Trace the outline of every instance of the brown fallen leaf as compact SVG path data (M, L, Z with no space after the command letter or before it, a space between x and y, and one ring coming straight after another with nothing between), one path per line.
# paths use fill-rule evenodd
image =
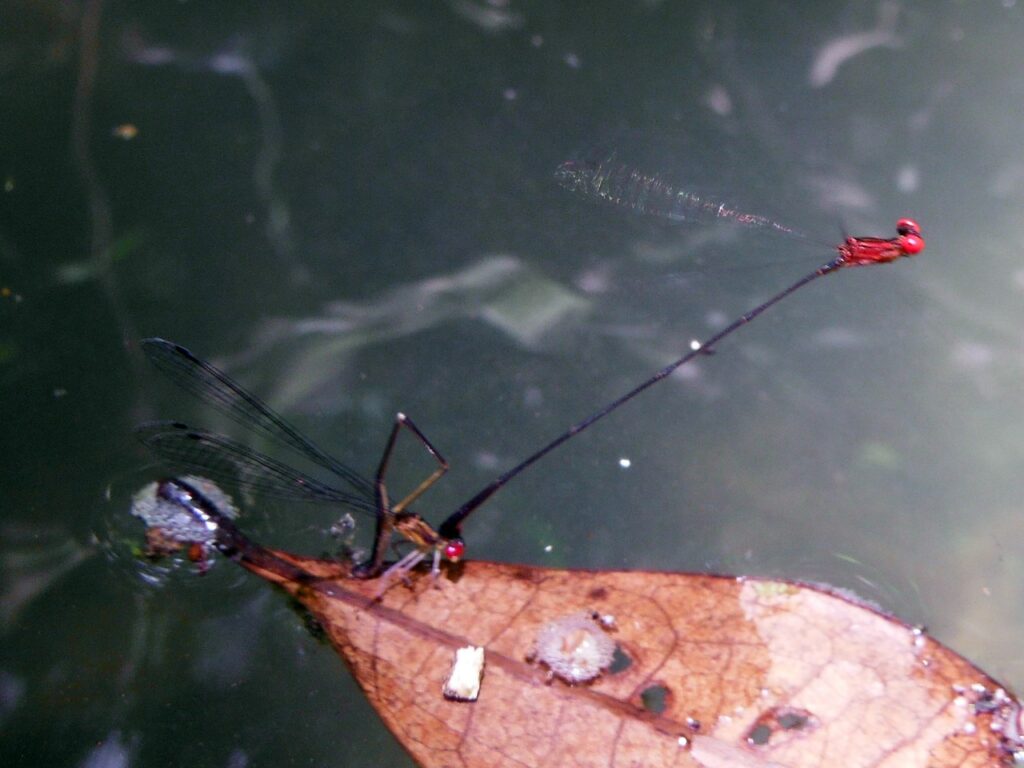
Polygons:
M421 766L544 766L700 766L707 768L862 766L893 768L1013 765L1013 752L1022 749L1019 703L981 671L920 631L846 597L818 588L775 581L678 573L570 571L472 561L446 570L436 584L425 571L412 574L409 584L395 584L377 601L381 581L349 579L347 566L264 549L234 533L231 549L244 566L293 594L320 624L391 731ZM612 637L618 648L616 660L586 684L570 685L533 659L538 631L552 620L594 612L594 629ZM486 658L478 700L453 701L441 693L458 647L485 647Z

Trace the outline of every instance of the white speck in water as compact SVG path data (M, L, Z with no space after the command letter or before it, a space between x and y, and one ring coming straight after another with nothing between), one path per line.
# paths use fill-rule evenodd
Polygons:
M330 526L329 533L336 538L343 538L348 536L356 529L356 522L354 518L350 513L346 512L336 521Z
M516 100L518 96L518 91L514 88L506 88L503 92L503 98L507 101L512 101Z
M689 344L689 348L693 351L696 351L702 348L702 343L696 339L692 339Z
M627 469L631 467L631 460L626 457L621 457L618 462L621 468Z
M689 745L689 740L684 736L680 736L678 739L678 745L681 747L685 747Z
M499 464L498 456L492 452L486 451L480 451L475 455L474 460L475 465L481 469L495 469Z
M721 85L714 85L707 95L706 102L709 108L715 113L720 116L726 116L732 113L733 107L731 98L726 90Z
M574 282L579 289L590 294L601 294L609 291L609 277L607 273L601 270L588 270L579 275Z
M905 193L910 193L915 191L919 188L920 177L919 172L916 166L904 165L898 170L896 178L896 185L900 192Z
M981 343L969 341L962 341L954 345L951 356L951 361L958 370L969 371L975 371L987 369L992 365L995 355L991 347Z
M538 408L545 402L544 394L541 388L535 386L531 386L526 388L523 394L523 403L526 408Z
M569 52L564 55L563 60L567 66L573 69L579 69L581 66L581 61L579 57L574 53Z
M544 552L549 553L553 551L553 546L549 544L544 546Z

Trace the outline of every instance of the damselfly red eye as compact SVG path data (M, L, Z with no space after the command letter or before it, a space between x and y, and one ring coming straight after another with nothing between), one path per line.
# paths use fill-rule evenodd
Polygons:
M457 562L463 555L465 551L465 545L462 539L453 539L448 541L444 548L444 554L447 559L452 562Z
M914 255L924 250L925 246L925 242L923 238L915 234L906 234L899 238L899 244L904 253L908 255Z
M896 226L898 234L903 235L916 234L920 234L920 227L915 220L907 218L903 218L898 221Z

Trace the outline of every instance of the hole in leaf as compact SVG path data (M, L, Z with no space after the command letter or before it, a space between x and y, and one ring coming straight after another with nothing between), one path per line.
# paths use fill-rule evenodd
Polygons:
M798 712L787 712L779 715L777 721L780 727L787 730L801 729L807 725L808 721L808 716Z
M669 693L668 689L662 685L652 685L644 690L641 694L641 700L643 705L646 710L654 714L660 714L664 712L667 706L667 701Z
M607 670L609 674L616 674L626 670L632 665L633 661L630 656L617 645L615 649L612 661Z
M759 724L751 730L747 738L747 743L758 746L762 746L768 743L771 737L772 731L770 727L766 724Z

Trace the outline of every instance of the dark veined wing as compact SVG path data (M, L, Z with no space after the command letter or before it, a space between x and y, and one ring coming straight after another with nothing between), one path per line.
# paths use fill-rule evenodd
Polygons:
M299 501L314 501L340 504L371 515L376 515L375 495L371 485L367 492L342 490L323 483L293 468L225 436L194 428L180 422L170 421L144 423L135 429L136 435L143 444L170 466L178 470L196 473L216 481L220 481L251 489L269 498Z
M254 432L289 446L316 464L331 472L345 482L353 490L355 498L374 497L373 484L354 470L327 454L289 424L271 408L215 367L197 357L184 347L160 338L150 338L142 341L141 346L148 359L171 380L203 402L221 411L238 423Z

